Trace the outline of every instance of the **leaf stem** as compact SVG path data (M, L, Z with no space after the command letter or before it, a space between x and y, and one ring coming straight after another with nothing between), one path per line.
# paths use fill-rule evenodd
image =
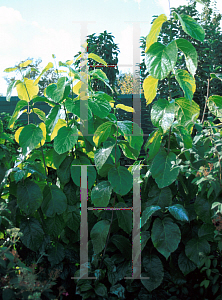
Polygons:
M206 100L205 101L205 105L204 109L201 123L203 124L205 114L207 103L209 97L209 93L210 79L208 78L207 93Z

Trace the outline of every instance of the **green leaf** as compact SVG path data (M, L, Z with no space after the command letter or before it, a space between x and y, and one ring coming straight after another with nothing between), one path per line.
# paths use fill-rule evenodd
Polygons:
M159 286L163 280L164 272L163 266L161 261L157 255L145 255L142 262L143 264L143 266L146 272L141 274L141 281L145 288L150 292L151 292ZM142 279L142 277L147 277L151 278L149 280L145 279Z
M176 157L175 153L171 152L168 155L166 151L162 150L162 151L158 153L155 157L153 161L150 169L152 176L155 180L158 185L159 188L163 188L170 185L171 184L175 181L179 173L179 168L177 167L173 168L173 164L177 163L176 162Z
M166 46L158 42L155 43L151 45L149 49L146 53L146 64L148 71L152 77L161 80L165 78L174 68L176 64L178 52L177 45L175 41L172 41L171 43Z
M151 216L158 210L162 209L161 208L160 206L148 206L150 207L145 207L147 208L143 211L141 221L141 227L143 227Z
M177 220L189 222L189 218L188 213L186 210L182 205L178 204L175 204L171 206L170 205L168 209L169 211Z
M71 176L73 181L76 185L80 187L81 168L81 167L74 165L91 165L87 167L87 177L88 189L92 189L91 188L95 182L96 178L96 171L94 167L91 167L92 165L89 159L83 156L80 156L79 159L75 159L72 161L71 170Z
M108 294L107 293L107 287L102 283L98 283L95 287L95 289L94 287L95 292L98 296L105 297L107 298Z
M70 167L73 160L71 156L67 156L60 165L58 169L57 170L57 174L62 185L64 185L70 181L71 172L70 171Z
M76 115L83 120L90 120L92 117L93 116L92 113L90 106L87 102L86 100L75 100L67 99L65 102L65 106L68 111Z
M125 140L127 140L129 143L130 147L131 147L140 151L143 143L143 130L139 127L137 123L130 121L117 121L118 131L120 133L124 136Z
M12 80L9 84L7 88L6 95L6 101L10 101L12 91L15 85L16 81L17 80Z
M34 182L27 178L23 181L20 181L17 186L17 202L19 207L25 214L30 215L32 214L40 207L43 200L43 196L41 190L38 185Z
M120 146L122 150L124 155L128 158L136 160L138 157L140 153L140 150L135 149L131 147L130 146L128 142L126 141L120 140L122 141L118 141L118 145Z
M68 206L68 210L63 213L63 218L65 222L65 223L69 228L75 232L79 229L81 219L80 218L80 212L76 210L75 206Z
M185 98L187 98L192 104L192 101L193 95L196 89L196 87L195 80L191 74L190 74L185 70L176 70L175 75L175 77L177 81L182 89L184 93Z
M96 130L93 137L93 141L95 144L97 148L101 143L102 142L106 141L109 136L110 136L111 130L111 129L116 127L114 127L114 123L110 121L109 121L100 125Z
M89 99L89 106L92 111L94 115L98 116L103 119L103 118L107 117L111 110L111 106L109 102L107 100L100 98L95 98L95 100L91 99Z
M102 81L102 83L103 81L105 85L110 88L111 91L113 92L113 91L110 85L109 86L109 81L107 76L105 72L104 72L100 69L96 69L91 71L90 70L89 75L92 76L92 79L98 79Z
M199 238L203 238L209 241L214 242L214 232L215 228L213 224L202 224L198 231L198 236Z
M154 158L155 156L159 151L163 136L163 133L161 128L159 128L159 129L151 133L149 138L147 140L146 144L144 146L145 151L147 151L147 149L149 149L148 156L147 160L150 160Z
M115 144L115 142L113 141L109 141L108 143L107 141L106 147L104 146L98 150L96 150L94 155L94 159L96 166L97 170L101 169L103 165L104 165L111 153L113 148L114 148Z
M191 17L189 15L181 14L176 13L177 16L181 24L184 31L185 32L193 38L201 42L204 42L205 34L205 32L201 25L200 25Z
M213 95L208 98L207 105L210 112L214 115L222 122L222 96L217 95Z
M180 269L185 276L190 273L194 271L196 268L196 264L193 263L195 262L193 262L186 256L184 252L181 252L178 259L178 265Z
M152 44L156 42L157 42L158 37L163 24L163 23L167 21L167 18L165 14L161 14L155 19L153 23L150 31L146 38L146 47L145 52L147 52Z
M132 210L120 210L116 211L118 222L119 227L123 229L126 233L130 234L132 231ZM127 207L125 203L123 202L119 202L114 206L120 208Z
M101 58L97 55L93 53L89 53L88 56L88 60L90 58L94 60L99 63L104 64L102 65L107 66L107 63Z
M44 123L46 121L45 112L37 108L33 108L33 112L39 117L40 121L41 119Z
M54 148L55 150L58 154L62 154L70 150L76 145L78 138L78 131L76 126L72 128L68 127L64 127L60 128L57 135L54 140Z
M129 239L122 235L114 234L110 240L120 251L124 257L128 260L128 259L132 259L132 244L129 240Z
M198 217L199 218L204 222L208 224L212 224L212 222L211 218L213 215L213 211L211 210L211 206L212 204L210 200L205 198L200 195L198 195L195 201L194 206L196 212Z
M117 295L118 299L125 299L125 294L124 296L125 289L119 282L118 284L111 286L110 291L111 294L113 294Z
M34 218L35 217L30 217L30 218L22 220L20 224L20 230L23 234L23 236L21 238L22 243L28 248L35 252L39 249L42 244L44 236L44 232L39 221Z
M93 188L91 192L91 200L95 207L107 207L108 203L109 203L112 191L112 187L110 183L107 181L102 181L99 183L94 187Z
M22 130L19 136L19 143L20 145L23 149L23 151L26 151L26 149L32 150L40 143L43 138L43 133L41 129L35 125L33 124L28 124L30 125L26 125Z
M46 233L50 235L52 238L56 238L60 235L62 231L65 227L66 224L65 224L63 219L61 215L60 216L56 214L54 217L50 218L46 218L45 221L46 229Z
M60 77L57 82L57 84L53 83L47 86L46 91L46 93L47 97L48 97L57 103L61 100L63 99L63 95L65 90L66 81L66 77Z
M170 188L169 187L165 187L161 189L159 189L155 184L150 190L148 194L149 199L148 197L146 204L148 206L154 205L155 206L160 206L162 210L169 206L172 205L172 193Z
M153 76L148 76L148 77L144 79L143 84L144 95L146 100L146 105L151 104L154 99L156 96L158 83L158 79L151 77Z
M91 241L92 239L93 249L95 254L98 254L104 249L106 241L110 226L110 222L107 220L101 220L94 225L90 233Z
M141 231L141 250L142 252L145 247L147 242L150 238L150 232L148 231Z
M222 74L218 73L210 73L210 75L212 79L216 78L222 81Z
M65 195L60 188L55 185L51 185L51 186L46 185L43 191L43 201L41 207L44 214L48 217L54 217L56 213L59 215L63 213L66 210L67 206L67 200Z
M185 125L186 126L188 122L192 120L194 122L196 121L199 116L200 110L200 108L198 104L192 100L192 104L188 99L184 98L179 98L175 100L176 107L177 105L178 107L178 118L177 118L180 122L181 125Z
M27 106L27 101L23 100L21 100L17 102L15 109L10 119L8 124L8 128L11 128L12 129L16 120L19 118L20 114L20 110L26 106Z
M70 205L74 205L79 202L79 198L77 197L76 192L77 189L75 184L74 184L72 180L70 180L69 183L68 183L64 186L63 191L66 196L67 200L67 204Z
M48 251L48 259L52 267L55 265L60 263L65 257L65 251L64 247L61 243L57 242L56 243L55 245L50 245L50 247Z
M185 39L181 38L180 38L176 40L176 41L178 48L184 53L185 57L186 65L188 70L192 76L194 76L196 72L197 66L197 52L195 48L190 42Z
M56 106L52 108L47 116L47 120L45 121L46 129L47 129L47 133L51 133L53 130L57 122L60 117L61 112L60 107L61 106L57 105Z
M121 195L122 196L127 194L131 189L133 185L133 178L132 174L124 167L120 166L119 167L110 169L109 173L108 174L108 181L110 182L113 189L116 193Z
M173 223L172 219L168 217L167 217L162 220L159 218L155 219L153 224L151 236L152 241L155 248L156 248L167 260L170 255L170 254L176 250L180 242L181 238L181 233L179 228L177 224Z
M187 128L181 125L178 125L174 127L174 133L176 129L176 135L180 137L178 138L181 138L185 148L188 149L192 148L192 145L193 141L191 136Z
M68 152L62 153L64 154L58 154L53 148L53 162L56 168L58 169L59 167L66 157Z
M187 242L185 246L185 252L187 257L197 265L200 263L200 260L203 254L207 255L210 251L210 245L207 241L206 239L200 238L193 238Z
M51 68L53 68L53 63L49 62L46 67L45 67L37 78L34 82L34 85L38 84L40 79L41 79L42 75Z
M175 111L175 104L176 103L172 102L171 103L165 99L160 99L152 106L151 113L151 120L154 126L163 128L163 133L164 133L170 128L174 121Z

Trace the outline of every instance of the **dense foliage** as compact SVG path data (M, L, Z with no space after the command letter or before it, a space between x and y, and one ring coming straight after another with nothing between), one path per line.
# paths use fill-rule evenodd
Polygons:
M221 131L222 111L222 95L212 95L206 98L206 105L213 116L199 120L200 106L192 99L196 88L195 77L198 62L196 48L187 40L172 33L167 41L157 41L161 29L165 23L172 25L175 20L189 36L202 43L205 38L205 31L191 16L174 12L169 19L163 14L156 18L146 39L146 65L149 75L143 82L144 93L148 105L154 100L159 82L168 79L168 96L155 102L151 110L151 120L155 128L143 147L149 152L145 160L137 161L144 142L143 133L137 124L131 121L117 121L116 110L133 111L133 108L119 104L107 93L92 89L92 79L98 79L111 89L107 76L101 69L87 70L87 56L84 50L75 61L59 62L59 67L68 70L61 75L56 83L49 84L44 91L44 96L38 96L38 83L42 75L50 69L57 73L53 63L49 63L37 78L31 79L27 78L24 71L33 61L28 60L13 68L6 68L6 73L20 69L21 78L10 83L7 93L9 99L12 88L16 88L19 99L14 112L7 125L12 131L20 114L27 114L27 124L18 128L12 139L0 123L0 153L1 157L0 174L1 207L0 214L1 243L0 252L1 294L2 299L111 299L198 299L221 299L222 243L222 198L222 173L221 162L222 154ZM132 235L133 214L132 210L117 209L133 207L135 184L141 186L141 241L142 269L141 280L125 279L132 276ZM88 264L83 266L94 279L70 279L80 276L80 224L82 220L80 194L87 190L83 179L86 175L80 168L87 164L88 212ZM47 117L35 104L44 101L52 108ZM183 53L187 70L177 68L178 50ZM173 93L172 75L181 89L182 97L176 97ZM121 154L135 162L129 167L120 165ZM94 53L88 53L88 57L106 66L105 61ZM37 125L29 122L31 112L43 121ZM12 156L8 148L8 142L17 143L16 154ZM211 83L221 81L221 74L211 73ZM106 207L118 208L111 212ZM79 69L74 68L79 59ZM141 174L135 178L134 171ZM99 210L91 209L97 207L104 208Z

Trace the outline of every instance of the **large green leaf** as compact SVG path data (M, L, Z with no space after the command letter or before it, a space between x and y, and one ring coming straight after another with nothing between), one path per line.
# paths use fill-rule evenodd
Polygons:
M65 223L62 216L56 214L54 217L50 218L46 218L45 222L46 228L46 233L49 234L52 238L56 238L60 235L62 231L65 227L66 224Z
M98 79L102 81L102 83L103 81L105 85L110 88L111 91L113 92L113 91L110 85L109 86L109 81L107 76L105 72L104 72L100 69L96 69L89 72L90 77L91 75L93 79Z
M102 181L99 183L92 189L91 196L92 203L93 203L95 207L107 207L108 203L109 203L112 191L112 187L110 183L107 181Z
M153 161L150 169L152 176L155 180L158 185L159 188L163 188L168 186L173 183L176 179L179 173L179 168L177 167L173 167L173 164L177 163L176 162L176 157L175 153L171 152L169 154L164 150L160 151L155 157Z
M162 210L163 209L171 205L172 205L172 193L170 188L169 187L165 187L161 189L159 189L155 184L150 190L148 194L149 199L148 197L146 204L148 206L154 205L155 206L160 206Z
M39 221L34 218L35 217L31 217L24 220L22 220L20 224L20 229L23 234L23 235L21 238L21 240L25 246L33 251L37 251L40 247L42 244L44 236L44 232Z
M71 99L67 99L65 102L65 106L68 111L76 115L83 120L89 120L93 117L91 109L86 100L75 100L75 101Z
M71 170L71 176L73 181L76 185L80 187L81 168L80 166L74 166L77 165L91 165L87 167L87 177L88 189L92 189L91 188L95 182L96 178L96 171L94 167L92 167L92 165L89 159L83 156L81 156L77 159L75 159L72 161Z
M54 217L56 213L59 215L63 213L66 210L67 206L67 200L65 195L60 188L55 185L51 185L51 186L46 185L43 191L43 201L41 207L44 214L48 217Z
M96 130L93 137L93 141L95 144L97 148L101 143L102 142L106 141L107 139L110 135L112 127L115 129L114 124L113 122L109 121L100 125Z
M107 116L111 110L111 106L110 106L109 102L104 99L100 99L102 98L96 99L95 97L95 100L91 99L89 99L89 106L91 109L94 115L98 116L103 119L103 118L107 117Z
M132 245L128 238L122 235L116 234L115 235L114 234L110 240L121 252L126 259L131 259L132 257Z
M161 209L161 207L159 206L147 206L149 207L145 207L147 208L143 211L141 221L141 227L145 225L147 221L156 211Z
M141 281L145 288L150 292L157 288L161 283L163 279L164 273L164 271L162 263L160 259L157 255L145 255L142 261L143 265L143 266L146 272L141 274ZM142 279L142 277L148 277L151 279Z
M109 141L108 143L107 141L106 147L104 146L101 148L95 151L94 158L94 159L96 166L97 170L101 169L103 165L104 165L111 153L113 148L114 148L115 144L115 142L113 141Z
M62 100L65 89L66 81L66 77L60 77L57 82L57 84L53 83L47 86L46 91L46 96L50 98L57 103L61 100Z
M64 127L60 128L57 135L54 140L54 148L55 150L58 154L62 154L70 150L76 145L78 138L78 131L76 126L72 128L68 127Z
M199 218L203 221L208 224L212 224L212 222L211 218L213 215L213 211L211 210L212 202L208 199L199 195L198 195L195 201L194 206L196 212L198 217Z
M200 263L200 259L203 254L207 255L210 251L210 245L205 238L193 238L186 243L185 248L185 252L187 257L197 265Z
M40 121L41 119L44 123L46 121L45 112L37 108L33 108L33 112L39 117Z
M17 202L19 207L25 214L30 215L32 214L40 207L43 200L43 196L40 187L34 182L28 178L23 181L20 181L17 186Z
M151 113L151 120L154 126L162 128L164 133L170 128L173 123L175 114L175 104L176 103L172 102L171 103L165 99L160 99L152 106Z
M64 154L58 154L53 148L53 162L56 168L58 169L59 167L66 157L68 152L62 153Z
M143 143L143 130L139 127L137 123L130 121L117 121L118 131L119 132L120 132L129 143L130 147L131 147L140 151Z
M20 145L23 149L23 151L27 151L27 149L32 150L40 143L43 138L43 133L41 129L40 128L33 124L28 124L30 125L26 125L22 130L19 136L19 143Z
M110 222L107 220L101 220L94 225L90 233L91 241L92 239L93 249L95 254L98 254L104 249L106 241L110 226Z
M181 239L181 233L179 228L177 224L173 223L172 219L168 217L167 217L162 220L159 218L155 219L152 229L151 238L154 246L161 254L165 256L167 260L170 255L170 254L176 250L178 246Z
M165 78L174 68L176 64L177 59L178 51L177 45L175 41L172 41L171 43L166 46L158 42L156 42L150 46L149 50L146 53L146 58L145 60L148 71L152 77L161 80Z
M209 97L207 103L209 111L214 115L222 122L222 96L216 95L214 95Z
M94 290L97 295L102 297L107 298L108 296L107 292L107 288L103 283L99 283L95 286Z
M178 139L179 138L183 143L185 148L188 149L192 148L192 145L193 141L190 133L187 128L182 125L178 125L173 127L175 128L173 129Z
M197 52L195 48L190 42L185 39L181 38L180 38L176 40L177 45L180 50L184 53L185 57L186 65L188 70L191 74L193 76L195 75L197 67Z
M63 213L63 218L65 222L66 225L72 230L76 232L77 232L78 229L80 225L80 212L77 210L76 210L75 206L68 206L68 210Z
M178 69L175 73L175 77L177 81L182 89L184 93L185 98L187 98L190 102L191 104L193 96L193 95L196 89L195 79L194 79L192 75L187 72L186 70L182 70Z
M178 265L180 269L185 276L196 269L196 264L193 263L195 262L193 262L186 256L184 252L181 252L178 259Z
M129 172L127 168L120 166L119 167L110 169L109 173L108 174L108 181L110 182L113 189L115 193L122 195L122 196L127 194L131 189L133 185L133 177L131 173Z
M57 105L56 106L52 108L47 116L47 120L45 121L46 129L47 129L47 133L51 133L53 130L57 122L60 117L61 112L60 107L61 106Z
M188 213L184 207L182 205L178 204L174 204L174 205L168 207L169 211L176 219L181 221L185 221L189 222L189 218Z
M183 98L177 98L175 101L176 106L178 106L178 120L179 120L181 125L185 125L186 126L188 122L192 120L194 122L196 121L199 116L200 110L200 108L198 104L192 100L192 104L187 98Z
M20 114L20 110L26 106L27 106L27 101L23 100L21 100L17 102L15 109L8 123L8 128L13 128L15 121L19 118Z
M167 18L165 14L161 14L155 19L153 23L150 31L146 38L146 47L145 52L147 52L152 44L156 42L157 42L158 37L163 24L163 23L167 21Z
M215 228L213 224L202 224L198 231L198 236L199 238L203 238L209 241L214 242L214 232Z
M118 145L120 146L122 150L124 155L128 158L136 160L138 157L140 153L140 150L135 149L131 147L130 146L128 142L126 141L120 140L122 141L118 141Z
M70 156L67 156L60 165L58 169L57 170L57 174L59 178L61 184L64 185L69 182L71 174L70 170L70 166L73 160L74 159Z
M70 180L69 183L68 183L64 186L63 191L66 196L67 200L67 204L70 205L74 205L79 202L80 199L78 198L76 194L77 188L75 184L74 184L72 180Z
M150 160L154 158L155 156L159 151L161 143L163 137L163 133L161 128L159 128L159 129L151 133L149 138L147 140L146 145L145 143L144 148L147 152L147 149L149 149L148 156L147 160Z
M116 211L118 222L119 227L123 229L126 233L130 234L132 231L132 210L120 210ZM121 208L126 207L128 206L123 202L120 202L115 205L115 207Z
M193 18L188 15L182 14L174 13L174 16L179 19L180 22L184 31L185 32L193 38L201 42L203 42L205 37L205 32L201 25L198 24Z
M61 243L57 242L56 243L56 244L50 246L49 250L47 251L48 253L48 259L51 265L52 266L53 266L60 263L65 257L65 251L64 247Z

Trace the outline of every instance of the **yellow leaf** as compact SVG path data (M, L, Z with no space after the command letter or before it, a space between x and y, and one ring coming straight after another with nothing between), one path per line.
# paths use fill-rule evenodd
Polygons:
M110 106L113 108L114 107L114 103L109 102Z
M107 66L107 63L101 58L97 55L93 53L89 53L88 56L88 58L91 58L99 63L101 63L106 66Z
M51 141L56 137L59 129L65 126L67 126L67 124L65 120L63 119L58 119L58 120L55 126L51 135Z
M135 112L134 108L127 106L126 106L123 104L118 104L117 103L116 108L119 108L125 111L130 112Z
M26 61L20 64L19 65L20 68L26 67L32 63L32 60L26 60Z
M33 97L37 95L39 91L39 87L36 85L34 85L34 80L32 80L26 78L24 79L24 83L22 82L18 83L16 86L17 91L19 99L24 100L28 102L33 99ZM28 91L28 95L27 93Z
M75 94L79 95L80 94L80 90L82 83L81 81L78 81L77 84L74 85L72 89Z
M41 122L43 123L40 123L38 127L42 130L43 136L43 140L42 138L41 143L40 143L35 147L38 148L44 145L44 144L46 140L46 127L45 123Z
M153 43L157 42L158 37L163 23L167 21L167 18L165 14L161 14L155 19L153 23L150 31L146 39L146 46L145 53L147 52L149 48Z
M17 130L15 133L15 139L18 144L19 144L19 136L21 132L24 127L25 126L21 127L18 129Z
M42 75L51 68L53 68L53 63L51 62L49 62L45 68L43 70L36 80L35 79L34 85L38 84L39 81Z
M81 53L76 59L76 61L81 59L84 55L84 53Z
M12 72L18 69L17 67L10 67L12 68L7 68L3 71L6 72Z
M146 101L146 105L151 104L156 95L157 91L158 79L153 78L152 76L149 76L144 80L143 85L144 94Z
M73 62L73 60L70 60L66 61L67 66L68 65L71 65Z

